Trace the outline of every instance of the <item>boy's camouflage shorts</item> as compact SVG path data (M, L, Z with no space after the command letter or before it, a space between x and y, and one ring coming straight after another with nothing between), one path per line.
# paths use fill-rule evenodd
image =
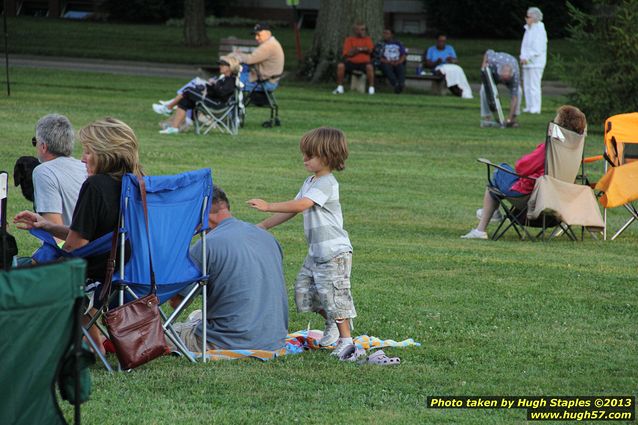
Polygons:
M356 311L352 299L350 278L352 263L352 252L347 252L338 255L327 262L317 264L312 258L307 256L295 281L295 299L298 312L317 312L324 310L330 319L348 319L356 317Z

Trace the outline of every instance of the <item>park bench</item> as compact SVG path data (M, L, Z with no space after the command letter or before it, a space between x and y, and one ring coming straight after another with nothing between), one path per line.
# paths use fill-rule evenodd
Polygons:
M423 88L424 82L429 81L431 93L435 95L443 95L447 93L447 87L445 77L441 75L434 74L426 68L424 76L422 72L422 58L424 53L424 49L414 48L406 48L406 87Z
M218 56L215 60L214 64L201 65L199 68L203 78L207 78L218 73L219 71L219 67L216 62L217 58L227 55L235 51L238 51L242 53L252 53L257 47L257 42L253 39L239 39L235 37L228 37L226 38L220 39L219 43Z
M425 90L428 82L431 93L435 95L445 95L447 92L447 87L445 77L441 75L435 74L428 70L422 71L422 63L423 49L413 48L406 48L406 67L405 72L406 86L412 88ZM365 73L358 71L353 71L351 78L351 90L365 92L366 84L366 78ZM375 79L383 79L385 78L381 70L377 68L375 70Z

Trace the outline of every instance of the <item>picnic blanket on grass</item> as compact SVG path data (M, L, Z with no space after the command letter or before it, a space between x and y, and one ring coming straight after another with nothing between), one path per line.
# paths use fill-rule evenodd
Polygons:
M307 330L300 331L291 333L287 336L284 348L275 351L242 349L243 350L228 350L224 349L214 350L208 350L205 355L208 360L216 361L219 360L233 360L245 358L252 358L264 361L270 360L284 355L299 354L311 350L316 350L320 348L317 342L321 335L321 331ZM411 338L401 341L396 341L389 339L383 340L373 336L361 335L353 338L353 342L360 348L367 350L372 348L421 346L421 344L415 341ZM194 356L199 357L201 353L193 353ZM334 347L325 347L331 349Z

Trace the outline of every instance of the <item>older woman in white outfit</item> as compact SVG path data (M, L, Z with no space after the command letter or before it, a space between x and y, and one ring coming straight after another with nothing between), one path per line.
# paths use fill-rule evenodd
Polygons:
M522 66L523 86L525 101L525 107L522 111L537 114L541 113L541 80L546 63L547 53L547 35L544 25L542 21L543 15L540 9L536 7L532 7L527 10L526 17L525 33L521 44L520 61Z

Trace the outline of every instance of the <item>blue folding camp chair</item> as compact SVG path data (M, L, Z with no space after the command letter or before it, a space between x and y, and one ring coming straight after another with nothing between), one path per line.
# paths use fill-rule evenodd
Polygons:
M188 293L169 318L163 312L165 334L189 360L196 361L170 326L198 293L202 291L202 313L206 316L206 291L202 290L208 279L206 273L206 243L205 234L208 229L208 217L212 200L212 176L210 168L169 176L145 176L148 217L148 228L147 232L139 186L136 175L128 174L123 177L120 204L120 224L118 232L118 246L120 261L113 279L114 293L88 324L87 328L96 323L115 296L119 305L148 293L150 286L150 270L149 263L151 256L157 288L157 295L161 303L189 287ZM35 261L42 262L53 252L59 256L85 256L108 252L111 247L112 234L106 235L75 251L67 253L59 249L49 234L41 235L35 230L34 234L44 240L45 244L34 256ZM198 235L202 238L201 269L190 259L189 252L191 240ZM130 257L125 261L126 240L130 246ZM203 337L202 354L206 351ZM204 332L206 324L203 320Z

